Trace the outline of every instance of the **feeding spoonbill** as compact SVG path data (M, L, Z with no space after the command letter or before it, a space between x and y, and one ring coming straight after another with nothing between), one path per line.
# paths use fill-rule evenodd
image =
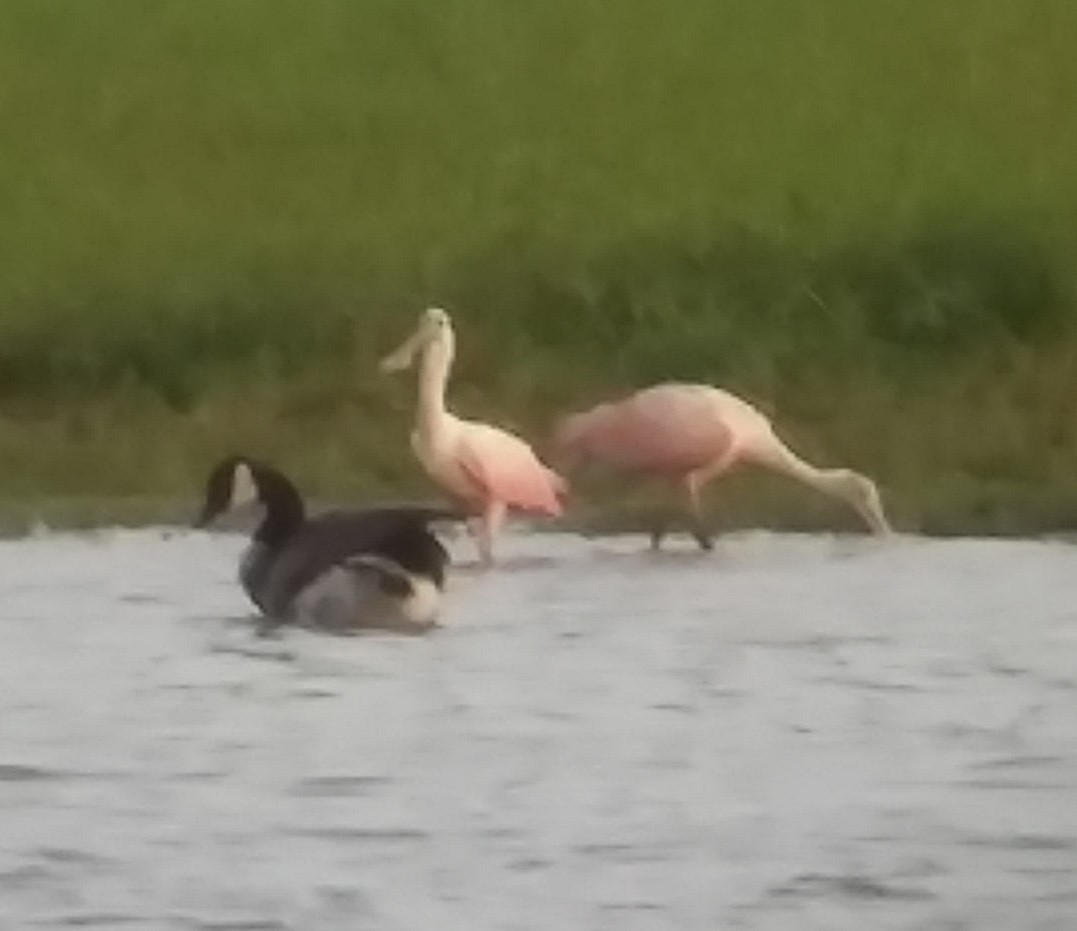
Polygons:
M643 389L624 398L564 417L556 428L555 447L568 463L589 458L620 470L662 478L683 489L691 532L703 550L712 548L712 541L701 516L700 493L704 484L737 463L751 463L781 472L853 507L872 531L881 534L891 532L875 484L868 478L847 468L819 469L797 456L777 437L769 419L752 406L729 392L706 385L667 383ZM652 547L658 548L668 527L669 514L663 514L652 531Z
M487 424L458 418L446 409L445 392L455 352L455 338L450 316L441 308L429 308L421 315L417 329L399 348L382 360L380 366L385 373L408 368L417 354L419 358L419 392L416 425L411 435L412 447L428 475L452 496L465 504L471 513L478 513L477 543L482 563L488 566L493 563L493 543L509 509L546 516L559 516L562 511L561 498L567 490L564 480L540 461L530 446L514 434Z

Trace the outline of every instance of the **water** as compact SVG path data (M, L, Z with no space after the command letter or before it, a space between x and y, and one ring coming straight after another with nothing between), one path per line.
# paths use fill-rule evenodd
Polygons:
M943 541L737 535L706 556L684 549L654 558L637 538L596 540L520 535L507 539L500 571L456 573L443 630L428 638L331 638L293 630L271 641L252 637L247 604L233 581L241 537L148 530L45 536L0 544L0 928L243 929L475 929L639 929L925 929L1073 929L1077 905L1077 551L1063 543Z

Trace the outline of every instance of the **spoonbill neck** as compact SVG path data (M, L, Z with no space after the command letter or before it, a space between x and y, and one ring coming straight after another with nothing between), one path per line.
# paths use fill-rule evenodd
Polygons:
M447 412L445 400L448 380L453 359L453 347L450 333L447 338L434 338L423 347L420 358L419 369L419 388L417 428L420 435L427 439L447 421Z

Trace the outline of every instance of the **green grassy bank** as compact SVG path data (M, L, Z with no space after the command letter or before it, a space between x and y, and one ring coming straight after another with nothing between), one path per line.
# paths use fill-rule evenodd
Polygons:
M899 525L935 532L1032 532L1077 527L1077 55L1077 6L1066 0L755 0L628 0L615 4L502 0L100 0L4 0L0 23L0 512L91 518L172 513L220 453L243 448L278 460L320 496L410 495L426 488L406 446L413 384L376 375L373 364L430 301L453 309L461 340L454 406L542 438L555 412L634 385L667 378L709 380L755 399L806 456L853 465L878 477ZM777 480L739 476L713 491L716 514L729 525L850 526L833 507ZM578 513L590 521L603 508L600 486Z

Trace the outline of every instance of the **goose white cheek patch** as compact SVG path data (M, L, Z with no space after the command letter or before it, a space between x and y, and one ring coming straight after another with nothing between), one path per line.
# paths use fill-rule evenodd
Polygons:
M254 478L249 467L246 463L239 463L234 470L231 493L229 504L229 510L235 510L251 504L258 500L258 493Z

